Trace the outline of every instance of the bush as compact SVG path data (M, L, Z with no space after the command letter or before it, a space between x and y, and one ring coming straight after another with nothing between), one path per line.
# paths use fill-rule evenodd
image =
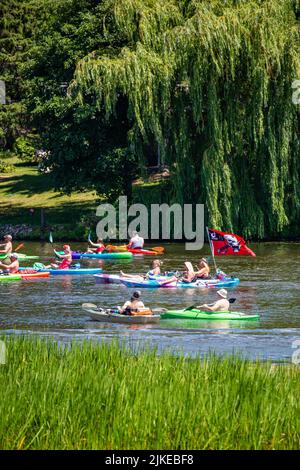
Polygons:
M22 160L26 162L36 162L36 158L35 151L34 141L33 137L28 136L26 137L20 137L16 139L14 149L18 157Z
M12 165L6 163L0 160L0 173L12 173L14 171L15 167Z

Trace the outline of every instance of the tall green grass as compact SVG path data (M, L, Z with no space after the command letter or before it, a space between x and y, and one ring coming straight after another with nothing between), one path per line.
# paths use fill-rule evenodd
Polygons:
M147 350L134 354L124 347L116 344L76 343L63 347L54 342L24 337L6 337L7 363L0 366L0 449L9 449L298 449L300 442L300 369L296 366L273 366L267 363L249 362L236 357L220 358L211 356L206 359L190 359L164 354L158 357L154 351Z

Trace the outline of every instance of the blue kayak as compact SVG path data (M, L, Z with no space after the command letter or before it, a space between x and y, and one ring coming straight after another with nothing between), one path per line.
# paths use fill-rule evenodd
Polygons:
M52 275L60 275L58 276L65 275L93 275L98 274L102 272L102 268L90 268L92 269L87 268L87 269L83 268L79 268L59 269L48 269L44 268L42 269L36 269L36 271L39 272L49 272L51 276ZM20 272L23 269L34 269L36 268L20 268Z
M150 279L144 281L132 279L127 279L121 278L120 281L128 287L133 288L183 288L218 288L216 289L234 287L238 285L240 281L239 278L233 278L229 277L221 280L216 279L202 280L198 280L194 282L187 283L180 281L175 281L170 279L170 282L167 282L167 278L163 280L162 279L158 280Z

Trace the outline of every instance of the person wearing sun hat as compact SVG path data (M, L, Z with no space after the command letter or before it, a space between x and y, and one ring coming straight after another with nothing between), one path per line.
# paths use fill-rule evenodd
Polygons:
M217 295L220 296L218 300L212 304L204 304L196 307L202 311L213 312L217 311L228 312L229 310L230 304L227 298L227 290L225 289L221 289L217 291Z
M18 254L16 253L12 253L10 256L10 262L11 263L7 264L0 262L0 269L1 267L4 271L5 272L9 272L7 273L13 274L17 273L19 270L19 265Z

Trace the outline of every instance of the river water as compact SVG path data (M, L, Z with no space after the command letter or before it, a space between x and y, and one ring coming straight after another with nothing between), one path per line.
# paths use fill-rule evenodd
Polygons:
M60 341L91 339L95 341L118 339L127 343L134 348L149 345L156 347L158 351L167 350L193 356L210 352L223 355L239 352L242 356L252 359L269 359L275 362L282 361L290 362L295 348L295 341L300 340L300 243L262 243L250 245L258 257L217 257L218 266L227 273L239 277L241 281L239 286L230 290L230 297L236 298L233 310L248 313L259 313L261 317L260 321L251 322L209 321L198 320L183 323L179 320L165 320L156 325L124 325L93 322L81 308L82 302L91 302L103 306L113 306L120 305L129 298L132 291L124 286L96 284L93 276L67 276L6 283L0 283L0 333L15 334L27 333L53 337ZM180 308L205 302L211 303L216 297L216 289L143 289L143 302L152 308L163 307L173 307ZM185 252L183 244L165 244L166 252L162 257L164 270L182 269L185 260L197 261L198 257L210 254L207 246L200 252ZM105 262L97 260L88 260L81 263L85 267L102 267L106 272L118 273L121 269L129 273L146 272L151 262L151 257L135 257L133 261ZM54 257L51 245L27 242L22 250L28 254L41 256L40 261L46 263ZM71 248L85 250L86 244L75 244ZM28 262L22 264L29 266Z

